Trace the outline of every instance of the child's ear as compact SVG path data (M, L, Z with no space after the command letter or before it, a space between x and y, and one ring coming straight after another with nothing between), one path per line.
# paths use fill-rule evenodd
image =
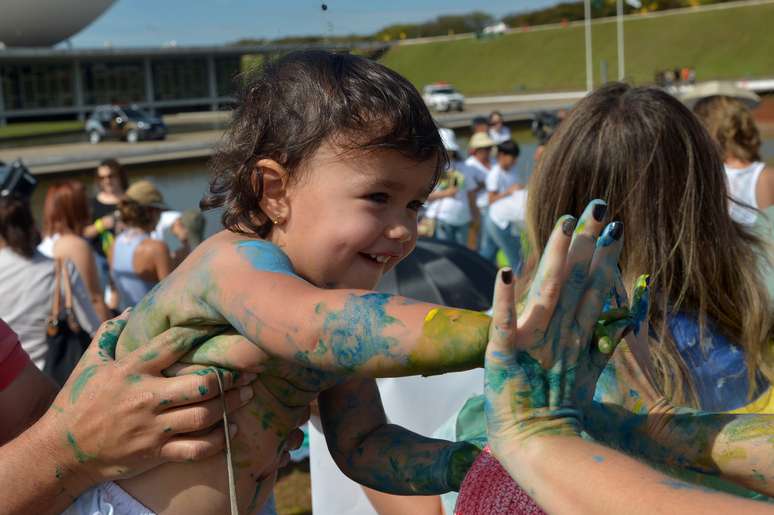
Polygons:
M289 216L289 204L287 194L288 192L287 187L289 180L289 175L286 169L274 160L268 159L261 159L256 163L252 178L254 191L262 191L260 206L264 214L275 224L279 224L285 221Z

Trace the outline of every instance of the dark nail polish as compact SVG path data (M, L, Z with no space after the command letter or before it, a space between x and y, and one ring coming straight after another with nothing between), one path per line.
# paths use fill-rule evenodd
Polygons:
M506 268L502 270L501 274L501 278L504 283L508 285L510 285L512 281L513 277L513 273L511 268Z
M575 218L570 217L565 220L562 224L562 232L567 236L571 236L576 226L577 222Z
M610 236L615 240L619 240L623 233L623 223L619 222L613 222L610 232Z
M607 209L607 205L603 203L598 203L593 207L592 214L595 220L599 222L603 221Z

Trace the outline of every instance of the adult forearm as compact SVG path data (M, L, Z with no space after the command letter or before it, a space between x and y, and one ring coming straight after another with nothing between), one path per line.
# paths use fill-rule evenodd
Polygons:
M751 415L739 415L720 413L707 413L685 408L664 408L665 412L634 414L618 406L595 404L587 421L586 428L599 441L607 443L651 462L682 468L686 468L706 474L714 475L768 496L774 496L774 463L770 458L774 452L774 415L757 414Z
M4 485L3 492L3 501L0 505L0 515L24 515L32 513L43 515L60 513L75 500L77 496L92 485L88 479L77 471L76 462L68 457L64 446L67 442L60 442L47 431L45 420L41 420L14 440L0 447L0 485Z
M528 445L513 448L504 443L496 455L511 476L548 512L554 514L572 514L625 513L636 515L660 513L682 513L689 514L718 513L734 510L742 510L746 513L770 513L771 505L734 497L677 480L659 472L632 458L595 443L576 437L547 436L530 440ZM598 485L592 489L588 485Z

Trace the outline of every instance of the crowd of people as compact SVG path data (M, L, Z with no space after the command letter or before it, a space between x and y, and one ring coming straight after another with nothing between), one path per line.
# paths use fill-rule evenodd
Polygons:
M307 420L314 400L332 459L349 478L380 493L379 513L619 513L769 512L772 483L774 310L764 281L770 272L771 243L755 230L763 210L774 204L774 172L760 160L760 137L749 109L732 98L708 98L691 111L663 89L614 83L598 88L561 116L540 114L532 127L540 142L528 183L514 174L520 151L499 113L475 122L464 154L451 130L437 127L415 87L398 74L364 57L304 50L268 62L243 84L231 125L212 162L213 174L202 208L222 208L224 230L202 242L197 216L182 215L173 230L185 245L177 255L151 236L168 206L151 181L128 182L118 163L106 162L97 169L99 190L90 207L81 183L58 183L46 193L41 240L28 203L34 179L18 164L5 168L0 201L0 408L16 414L0 423L0 482L19 486L5 498L6 512L87 514L256 513L269 501L277 472L300 441L298 427ZM426 232L473 248L492 261L500 250L509 264L498 273L491 315L373 292L381 277L414 249L420 224ZM479 402L467 402L451 422L466 438L428 437L389 423L374 378L440 374L484 366ZM40 371L48 366L52 305L63 297L82 330L96 337L59 393ZM132 310L96 329L99 322L128 306ZM225 410L233 426L217 427ZM458 490L451 506L440 498ZM59 293L62 277L72 290Z

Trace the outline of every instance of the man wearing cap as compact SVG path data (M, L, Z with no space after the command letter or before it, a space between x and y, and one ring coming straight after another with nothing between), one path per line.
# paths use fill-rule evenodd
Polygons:
M496 145L486 132L473 133L468 145L468 150L470 155L465 162L466 167L470 169L477 186L477 195L474 210L475 212L473 216L474 220L482 220L486 215L488 204L488 194L485 188L486 179L492 167L491 156L492 148ZM482 225L474 223L474 229L477 240L475 248L480 248L482 244L482 238L486 237L482 230Z
M169 249L165 242L153 239L149 236L156 226L163 211L168 209L161 194L154 184L146 180L140 180L131 185L119 205L121 220L126 228L115 240L112 255L112 274L118 293L118 309L123 310L134 305L157 283L168 275L173 269Z
M472 218L471 213L471 208L474 204L477 185L475 178L471 174L471 170L464 166L460 159L458 146L454 132L450 129L440 128L439 133L449 157L450 166L441 178L435 190L428 198L434 211L436 222L435 236L439 239L456 242L463 246L467 245L469 229Z

